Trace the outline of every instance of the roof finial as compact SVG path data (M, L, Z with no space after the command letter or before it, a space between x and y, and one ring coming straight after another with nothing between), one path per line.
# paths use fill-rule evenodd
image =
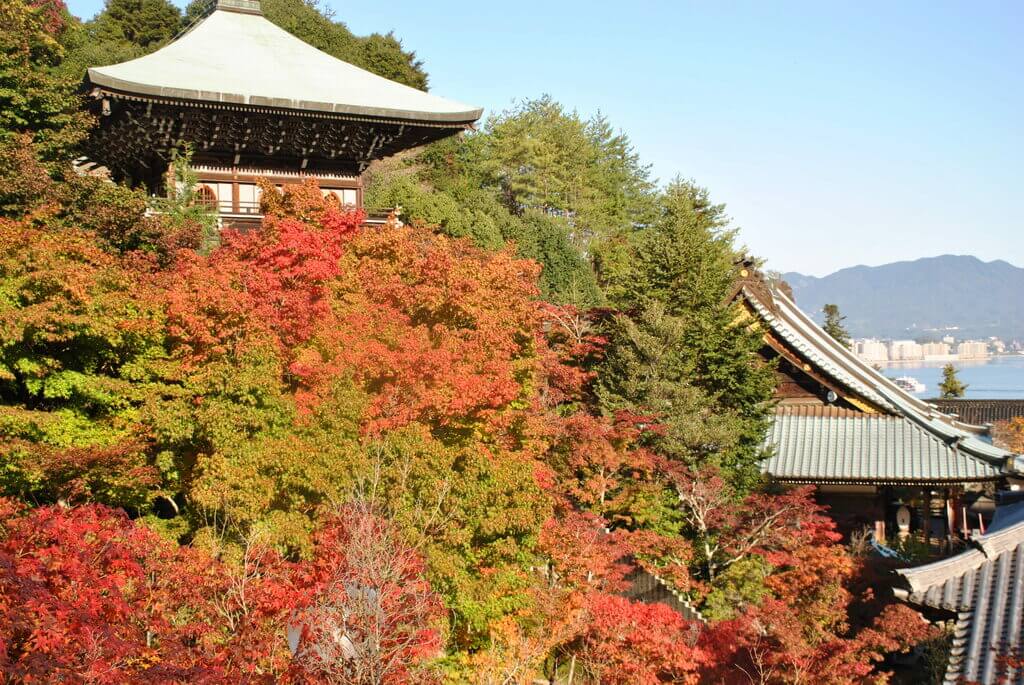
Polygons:
M218 10L250 14L262 15L260 0L214 0L214 9Z

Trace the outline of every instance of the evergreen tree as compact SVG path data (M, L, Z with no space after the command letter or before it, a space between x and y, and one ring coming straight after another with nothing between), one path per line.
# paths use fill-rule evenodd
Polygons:
M966 390L969 386L961 382L958 377L957 370L952 363L948 363L943 368L943 379L939 386L942 399L952 399L964 397Z
M586 121L575 112L569 112L547 95L539 99L526 101L488 121L481 143L480 163L485 182L501 189L503 199L513 214L533 209L567 220L574 243L583 253L589 252L591 243L633 228L649 219L653 206L653 190L648 167L641 164L627 136L615 131L604 117L599 115Z
M825 316L824 331L828 334L844 347L849 347L850 341L850 337L842 322L847 318L841 315L838 305L834 304L825 304L822 309L822 312Z
M587 308L601 303L602 297L588 259L573 243L573 225L566 217L545 208L520 205L510 208L507 193L491 176L493 147L490 134L483 132L439 141L420 152L374 165L368 177L364 201L371 207L401 207L404 221L425 221L451 236L471 238L479 247L495 250L507 242L513 242L519 255L543 264L540 281L543 296L552 301Z
M125 43L138 48L145 52L151 52L171 40L183 27L183 16L179 9L168 0L106 0L105 8L90 24L91 37L93 41L120 43Z
M61 40L68 54L60 68L61 74L79 84L88 67L115 64L137 58L162 47L185 28L186 22L180 10L168 0L107 0L103 10L90 20L83 23L73 19Z
M726 377L731 373L750 376L757 369L746 354L729 357L743 350L746 337L734 338L735 333L714 316L709 316L695 329L695 317L669 315L662 303L653 301L631 316L619 315L604 326L609 343L605 360L599 368L595 387L599 402L608 415L623 410L642 415L654 414L662 429L647 437L649 445L665 456L693 467L709 464L721 467L742 490L751 486L758 480L757 459L760 455L758 446L764 431L764 403L771 393L770 376L748 379L749 388L740 388L743 379ZM721 356L712 360L703 344L694 344L694 329L711 335L721 347ZM734 396L726 396L730 389L738 393Z
M205 254L215 247L219 241L217 209L197 201L198 176L191 165L193 151L191 146L186 145L182 153L172 152L171 172L173 176L173 183L169 183L168 193L166 197L152 198L149 203L168 225L180 228L186 227L193 228L198 232L199 250Z
M760 337L737 322L740 314L724 303L733 282L734 234L722 205L711 204L707 191L687 181L674 181L661 198L661 216L626 245L628 256L602 270L607 297L621 309L636 313L610 327L607 359L599 371L599 395L607 411L623 408L642 411L645 407L662 415L668 430L657 446L675 458L695 465L709 461L725 467L738 485L750 487L758 476L756 467L775 381L772 369L759 361Z
M414 52L405 50L400 40L390 33L384 35L376 33L363 37L354 35L343 22L334 20L333 12L317 0L262 0L261 9L267 19L311 45L337 58L355 65L376 74L420 90L428 90L428 76ZM186 17L190 20L197 20L208 10L209 0L192 0L186 10Z

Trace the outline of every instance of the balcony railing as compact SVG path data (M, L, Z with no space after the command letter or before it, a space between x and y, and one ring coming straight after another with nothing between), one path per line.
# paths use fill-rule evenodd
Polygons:
M229 221L233 219L245 219L247 224L251 222L262 218L259 202L221 202L213 200L200 200L195 203L217 212L220 217ZM390 215L394 212L396 208L363 208L366 215L365 225L382 225L386 223Z
M237 204L229 201L219 201L211 199L200 199L196 201L196 205L202 206L212 211L216 211L220 214L260 215L260 204L258 201L254 202L247 202L239 201Z

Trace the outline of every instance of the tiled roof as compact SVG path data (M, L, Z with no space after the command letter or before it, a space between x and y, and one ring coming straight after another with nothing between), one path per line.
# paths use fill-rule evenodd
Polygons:
M991 475L985 464L1005 473L1014 473L1024 466L1015 463L1012 453L994 446L981 436L985 429L961 422L905 391L832 338L792 301L779 284L745 270L746 280L739 285L737 292L751 307L773 336L848 393L848 397L862 399L880 410L879 417L893 417L907 424L897 428L895 423L882 421L861 432L885 426L890 432L884 440L855 444L895 449L895 440L902 440L920 450L913 461L890 465L893 469L891 476L897 478L899 473L918 473L923 478L930 478L929 474L977 473L976 479L989 479ZM817 453L790 454L790 459L800 458L798 463L770 461L765 470L780 478L789 469L799 469L791 479L804 478L810 483L825 480L849 480L858 467L862 475L870 475L857 455L815 442ZM777 426L771 434L782 431L775 443L786 437L786 445L797 448L785 426ZM951 454L971 457L970 461L949 458ZM940 464L928 464L930 455L940 458ZM835 459L851 454L852 464ZM949 481L953 476L938 477L934 480ZM925 441L925 433L937 442ZM793 418L806 426L806 419ZM839 467L847 469L841 472L834 471ZM828 428L819 424L814 429ZM872 481L881 482L877 475Z
M952 648L945 683L975 682L984 685L1003 683L1007 685L1024 685L1024 670L1007 670L1000 657L1011 655L1024 656L1024 502L1008 507L1001 507L989 533L974 540L976 548L945 560L915 568L897 571L905 578L909 589L896 590L897 596L915 604L954 612L957 617Z
M868 414L827 406L779 406L763 445L771 451L771 456L762 463L762 470L774 479L795 482L891 483L931 483L997 480L1000 476L1000 467L960 449L956 441L944 441L921 425L905 417L885 414Z
M748 299L762 320L780 337L794 349L811 362L821 371L852 391L884 409L891 410L896 408L861 378L857 374L853 373L837 360L830 340L826 340L827 334L809 320L810 326L800 325L803 314L783 293L772 290L774 309L745 289Z
M682 615L686 620L695 622L706 623L706 619L692 604L689 599L679 592L670 584L658 576L645 569L638 567L627 579L630 585L622 595L628 598L648 604L657 603L663 603Z

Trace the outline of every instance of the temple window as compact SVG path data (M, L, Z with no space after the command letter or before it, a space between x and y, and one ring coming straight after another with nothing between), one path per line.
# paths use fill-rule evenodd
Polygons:
M342 207L348 207L353 208L357 206L358 200L357 190L353 188L332 188L328 189L323 189L324 194L332 196L336 198Z
M261 189L256 184L239 183L239 202L238 213L243 214L259 214L260 210L260 201L262 193Z
M233 183L218 182L218 183L208 185L215 187L218 201L217 206L219 212L224 213L234 212L233 201Z
M195 194L195 204L211 208L215 207L217 204L217 196L214 190L209 185L201 185L197 187Z

